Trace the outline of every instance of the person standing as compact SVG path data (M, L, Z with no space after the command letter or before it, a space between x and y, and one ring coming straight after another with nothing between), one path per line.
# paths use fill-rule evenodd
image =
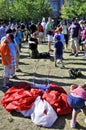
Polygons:
M72 20L72 24L70 25L68 29L70 32L70 38L71 44L72 54L71 52L70 57L71 55L75 55L76 58L78 55L78 53L80 49L79 50L79 45L80 31L80 27L79 23L78 23L76 18L73 18Z
M43 26L42 27L41 22L39 22L38 25L38 34L39 40L39 44L42 43L43 43L43 31L44 33Z
M3 88L7 89L10 87L7 85L10 81L9 80L11 73L11 68L12 60L11 53L9 47L10 40L7 34L5 40L2 41L0 45L0 51L2 60L2 64L4 68L3 77Z
M65 43L66 47L67 50L68 48L68 35L69 37L68 32L68 26L66 20L64 20L62 24L62 32L64 36Z
M48 21L46 25L46 27L48 38L48 46L49 52L54 50L51 49L51 45L53 40L53 27L52 20L49 16Z
M60 35L57 34L55 37L54 50L54 57L55 67L57 67L57 60L60 60L61 65L62 63L61 69L63 69L65 67L62 60L63 52L63 44L60 39Z
M45 18L43 18L41 24L43 27L43 42L46 42L46 25Z
M38 30L37 29L37 28L34 22L32 21L31 20L31 25L29 26L30 34L31 35Z
M6 26L4 20L2 23L1 21L0 32L0 41L2 37L6 36Z
M20 53L19 44L17 42L18 40L16 36L16 32L17 32L15 28L14 30L13 28L12 33L14 37L14 41L16 52L16 72L21 72L21 69L19 67Z
M83 44L84 48L84 56L86 59L86 21L83 22L84 28L82 32L82 35L81 40Z

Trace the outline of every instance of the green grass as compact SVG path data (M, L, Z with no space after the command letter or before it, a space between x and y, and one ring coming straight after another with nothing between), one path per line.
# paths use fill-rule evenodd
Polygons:
M34 60L36 59L31 59L29 56L28 44L24 43L23 44L19 66L22 71L23 72L16 72L16 76L17 75L19 79L17 80L13 80L15 84L18 82L24 81L30 83L32 83L34 76L34 72L35 72L35 83L43 84L44 82L47 78L47 74L49 71L49 75L48 78L50 83L55 83L61 86L65 89L67 93L69 92L69 88L71 84L75 83L81 85L85 83L86 81L86 59L82 57L83 53L81 52L78 57L70 56L69 55L71 51L70 49L68 50L64 50L64 59L65 69L60 69L61 64L58 64L58 67L54 67L53 54L52 52L51 54L51 58L49 59L43 60L45 59ZM9 113L0 105L0 130L21 130L47 130L49 129L37 126L33 123L32 123L31 119L24 118L17 115L14 116ZM70 125L71 113L70 115L64 116L60 116L51 128L48 128L51 130L64 130L69 130L70 129ZM82 77L74 79L70 79L69 77L69 73L68 72L70 68L79 68L81 71L83 75ZM82 112L80 112L77 118L78 123L77 128L79 130L85 130L86 128L86 124L83 123L83 121L85 117ZM3 81L2 77L3 71L3 67L1 63L0 62L0 90L1 88L0 94L0 98L2 98L4 93L2 90L2 85ZM39 52L47 52L48 48L47 44L40 44L38 50L39 48ZM34 66L37 67L36 73L35 71L34 68ZM11 123L9 120L9 119L13 119ZM52 47L53 49L53 44ZM0 61L1 62L1 59Z

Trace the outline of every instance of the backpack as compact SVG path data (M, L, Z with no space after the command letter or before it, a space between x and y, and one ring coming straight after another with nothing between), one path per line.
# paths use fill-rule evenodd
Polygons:
M80 69L75 68L71 68L70 70L69 68L69 77L74 79L78 77L81 77L82 74Z
M48 52L43 52L39 54L39 58L44 58L45 59L50 58L50 53Z

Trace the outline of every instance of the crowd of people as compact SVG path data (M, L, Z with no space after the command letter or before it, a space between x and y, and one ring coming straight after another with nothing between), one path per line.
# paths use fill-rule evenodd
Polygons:
M32 20L31 23L26 26L24 23L12 23L10 21L7 25L5 22L1 22L0 25L0 40L1 44L0 48L2 59L2 64L3 64L6 66L9 64L7 63L4 64L3 60L3 57L5 57L5 53L3 53L3 51L7 51L3 49L5 47L4 44L8 45L11 53L12 60L11 64L12 68L11 76L14 78L17 78L16 74L15 76L15 71L21 71L19 67L20 51L21 53L22 43L24 41L28 42L28 47L30 51L30 57L33 58L39 58L40 55L39 54L38 48L39 44L43 44L46 42L47 42L48 48L47 52L53 52L55 67L57 67L58 61L60 61L62 65L61 68L65 68L63 61L64 57L64 49L68 49L70 45L70 47L72 52L71 52L70 56L73 55L76 57L79 55L80 49L80 44L82 44L84 51L83 55L86 57L86 21L84 20L80 20L80 22L77 18L73 18L71 22L71 24L69 24L67 20L62 20L58 25L54 26L54 21L50 16L47 21L47 23L45 18L44 17L40 23L39 21L36 25ZM5 74L7 70L4 70L4 78L5 76L6 78ZM9 42L7 38L9 34L9 36L10 40ZM51 45L53 44L53 48L50 47L52 47ZM4 83L4 87L6 84L7 83ZM10 44L5 44L8 43L10 42ZM5 52L7 53L9 51ZM9 75L8 73L7 75Z
M70 45L70 47L72 51L70 55L70 56L73 55L76 57L79 55L80 49L80 44L82 44L84 51L83 55L86 57L86 21L82 20L79 21L77 18L73 18L71 22L71 24L69 24L67 20L62 20L58 25L54 26L54 21L50 16L46 22L46 20L45 18L41 19L43 20L41 21L36 24L32 21L27 26L23 23L13 23L9 22L7 25L5 22L1 22L0 25L0 38L1 44L4 40L5 41L7 33L8 34L12 34L13 36L14 41L13 42L17 45L15 45L17 49L16 54L17 52L16 67L16 71L19 71L19 55L21 51L22 43L22 41L24 41L28 42L29 48L31 53L30 54L31 57L34 58L39 58L39 56L38 45L42 43L43 45L46 41L47 42L48 48L47 52L48 50L49 54L50 52L54 52L53 57L54 55L55 66L56 68L58 61L57 63L58 58L62 63L64 63L61 61L65 58L63 57L64 53L64 49L68 49ZM64 68L64 65L62 64L62 67L60 68ZM53 48L50 47L52 47L51 45L53 44ZM62 47L60 44L64 45ZM59 45L58 44L59 43L60 43ZM12 48L11 46L10 48ZM15 57L14 55L13 57Z
M54 62L56 68L59 60L61 64L61 69L65 68L63 61L64 57L64 49L68 49L69 47L70 46L72 51L70 55L70 56L74 55L76 58L79 54L80 50L80 44L84 45L83 46L84 52L83 54L86 59L86 21L82 20L78 21L78 19L74 18L72 20L71 24L67 24L69 23L65 20L64 20L54 27L54 21L53 19L49 17L47 23L44 17L41 22L40 21L37 25L32 21L31 20L31 24L27 26L26 25L21 23L18 24L10 23L10 21L8 25L5 24L5 22L1 22L0 27L0 51L2 59L2 63L4 67L3 78L3 87L7 89L10 87L8 86L12 84L12 82L10 80L10 76L13 78L17 78L15 72L20 72L21 70L19 67L20 52L21 52L22 47L22 43L25 39L27 43L28 41L28 47L30 50L30 54L31 58L39 58L39 54L38 47L39 44L44 44L46 41L49 49L47 50L49 53L53 52ZM84 85L81 89L79 86L79 90L76 86L75 88L71 87L75 90L70 90L71 94L69 94L68 99L69 103L73 108L71 127L75 127L76 121L76 117L79 109L83 109L83 110L86 116L85 104L86 96L86 85ZM78 97L79 100L77 102L77 95L80 94ZM73 102L73 98L75 102L75 98L77 103ZM76 104L78 104L81 103L80 107ZM51 45L53 44L53 48L50 47L52 47ZM84 89L82 92L82 88ZM84 97L83 99L83 95L84 93ZM79 92L80 90L80 93L76 93ZM70 41L70 45L69 44Z

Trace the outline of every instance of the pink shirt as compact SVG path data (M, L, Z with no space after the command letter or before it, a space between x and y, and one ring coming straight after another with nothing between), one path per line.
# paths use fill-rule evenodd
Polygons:
M85 28L82 32L82 39L86 39L86 26Z
M77 88L70 91L70 93L73 93L77 95L86 100L86 90L85 90L80 86L78 87Z

